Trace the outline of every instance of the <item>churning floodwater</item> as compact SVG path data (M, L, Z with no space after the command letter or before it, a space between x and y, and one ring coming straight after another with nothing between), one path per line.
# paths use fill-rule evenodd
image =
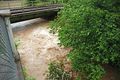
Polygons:
M41 19L38 18L38 19L31 20L17 23L15 23L11 25L13 28L14 38L16 43L19 43L17 49L20 55L23 67L27 68L28 72L28 74L35 77L36 79L37 80L45 80L45 74L47 70L48 66L48 63L52 60L56 59L59 56L64 55L69 52L69 49L67 49L59 47L57 43L59 42L57 35L50 33L48 32L50 31L49 26L49 21L48 21Z

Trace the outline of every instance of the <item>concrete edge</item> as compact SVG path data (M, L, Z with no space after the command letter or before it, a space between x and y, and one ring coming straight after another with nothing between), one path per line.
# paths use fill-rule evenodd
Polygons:
M11 15L10 10L0 10L0 16L10 16Z

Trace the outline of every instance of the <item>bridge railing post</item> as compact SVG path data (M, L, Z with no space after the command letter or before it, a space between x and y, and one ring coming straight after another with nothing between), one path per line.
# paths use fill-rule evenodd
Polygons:
M34 1L30 1L31 6L33 7L34 5Z
M8 7L10 10L10 1L8 1Z

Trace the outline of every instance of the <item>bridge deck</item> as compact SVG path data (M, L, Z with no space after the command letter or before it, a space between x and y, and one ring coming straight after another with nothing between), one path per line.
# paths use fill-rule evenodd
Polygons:
M44 6L32 7L18 8L10 9L11 15L11 22L18 22L19 21L31 19L39 17L46 17L56 13L57 12L61 9L63 8L63 6L58 4L49 4L51 5Z
M44 6L32 7L18 8L10 9L11 15L14 15L12 16L17 15L23 14L36 12L43 11L54 10L58 10L64 7L62 5L54 4L50 4L52 5Z

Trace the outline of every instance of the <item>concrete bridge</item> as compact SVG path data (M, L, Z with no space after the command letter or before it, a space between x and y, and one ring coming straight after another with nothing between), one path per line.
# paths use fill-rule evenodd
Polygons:
M63 8L62 5L56 4L54 4L48 1L46 2L42 1L44 2L37 1L33 1L25 2L25 0L16 0L14 1L0 1L0 11L3 10L10 10L10 14L11 14L10 18L10 22L13 23L26 20L37 18L39 17L47 19L48 18L56 16L58 11Z
M50 4L52 5L42 6L36 7L32 7L18 8L10 9L11 16L10 17L11 23L22 21L36 18L40 17L43 18L48 19L48 18L56 16L58 11L64 7L58 4Z

